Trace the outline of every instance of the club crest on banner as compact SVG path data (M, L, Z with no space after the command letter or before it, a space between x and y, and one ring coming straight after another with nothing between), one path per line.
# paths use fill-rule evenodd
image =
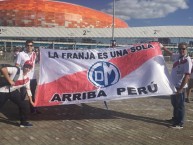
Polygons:
M111 86L115 84L119 81L120 77L120 73L118 67L115 65L109 62L101 61L99 61L97 62L91 66L88 72L88 77L89 81L93 83L96 87L102 87L102 88Z

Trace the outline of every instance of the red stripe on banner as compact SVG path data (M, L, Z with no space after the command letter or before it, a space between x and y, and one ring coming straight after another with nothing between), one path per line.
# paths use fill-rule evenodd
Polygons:
M64 76L60 78L59 79L49 83L41 85L38 85L38 87L36 95L36 106L45 106L58 105L62 103L55 102L50 104L48 102L53 95L57 93L57 94L73 92L85 92L94 90L98 89L91 83L90 83L87 77L87 71L82 71L84 72L79 72L69 75ZM129 54L121 57L111 59L110 62L111 62L116 65L119 69L121 74L121 78L125 77L127 75L133 71L134 71L144 63L150 59L158 55L162 55L162 51L158 48L151 48L146 50L133 53L129 52ZM155 47L159 47L155 44L154 45Z
M129 55L124 55L126 56L116 58L109 61L111 62L117 66L119 66L119 68L121 75L122 78L130 73L135 70L144 63L153 57L158 55L162 55L162 53L161 49L153 48L155 49L151 49L145 50L146 52L145 54L144 51L139 51L135 53L129 53ZM155 47L155 44L154 45Z
M43 106L48 106L48 104L46 103L53 95L57 93L57 94L74 92L81 92L85 91L86 92L91 90L95 90L96 88L93 84L88 81L87 76L87 71L82 71L84 72L79 72L69 75L64 76L59 79L47 84L42 85L38 85L37 93L36 98L37 98L36 102L42 102L41 105L39 104L37 105ZM56 102L52 103L52 105L57 105L61 103ZM47 90L45 91L40 91L42 90ZM40 97L43 96L45 97Z

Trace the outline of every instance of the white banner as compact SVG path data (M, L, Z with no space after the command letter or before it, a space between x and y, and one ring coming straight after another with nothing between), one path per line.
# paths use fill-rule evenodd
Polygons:
M86 103L101 100L116 100L134 98L155 96L170 95L174 93L175 89L172 83L160 49L159 43L155 42L144 44L138 44L126 47L116 48L109 48L86 50L63 50L41 49L40 52L40 75L37 89L35 106L48 106L66 104Z

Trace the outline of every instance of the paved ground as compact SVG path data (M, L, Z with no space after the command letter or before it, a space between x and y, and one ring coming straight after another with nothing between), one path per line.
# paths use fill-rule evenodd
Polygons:
M153 97L136 99L129 99L125 100L108 102L109 111L106 109L104 103L100 102L78 105L67 105L61 106L40 108L42 114L36 115L29 115L29 121L35 126L31 128L18 128L18 122L17 107L11 102L7 102L1 111L0 116L0 145L77 145L193 145L193 102L186 104L186 121L183 129L179 130L170 128L170 125L164 120L171 118L172 113L172 109L169 96L161 96L157 97Z
M164 97L156 97L124 100L108 102L109 111L105 109L103 102L99 102L87 104L83 104L82 106L74 105L69 105L53 107L40 108L43 114L37 115L29 115L29 120L35 126L32 128L18 128L17 107L11 102L7 102L0 114L0 145L28 145L26 144L34 145L107 145L153 145L157 144L162 145L189 145L193 144L193 102L186 105L186 122L183 129L179 130L170 128L170 124L169 124L163 120L170 118L172 113L172 109L170 103L170 98L166 96Z

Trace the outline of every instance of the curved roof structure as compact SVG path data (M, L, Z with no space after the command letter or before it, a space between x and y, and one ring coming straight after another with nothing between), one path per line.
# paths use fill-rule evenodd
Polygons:
M108 28L112 27L112 16L108 14L92 9L78 5L73 4L64 2L53 1L45 0L2 0L4 1L0 1L0 26L4 26L27 27L54 27L77 28ZM128 28L128 27L127 23L122 20L118 18L115 18L115 28Z

